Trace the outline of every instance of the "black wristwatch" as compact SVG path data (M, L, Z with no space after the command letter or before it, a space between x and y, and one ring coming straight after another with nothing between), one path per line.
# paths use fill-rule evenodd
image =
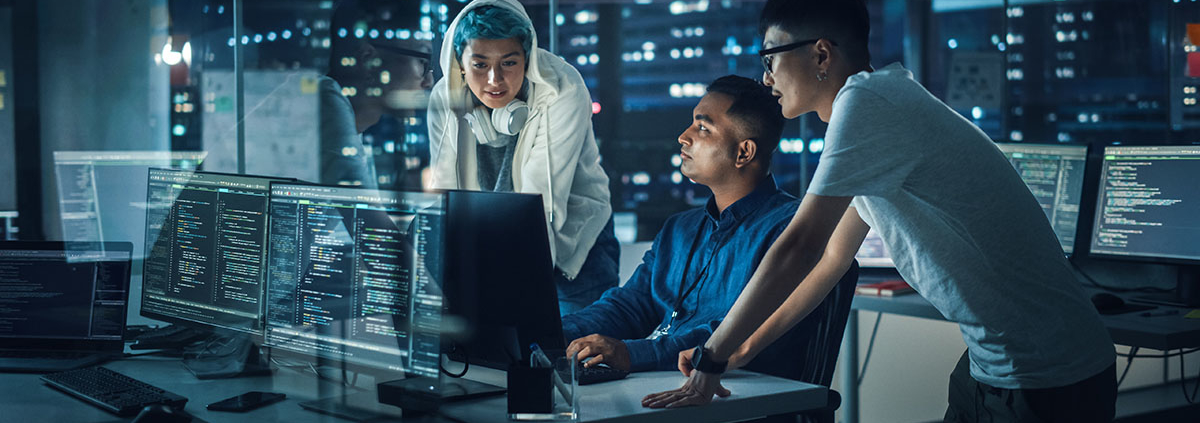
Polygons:
M694 349L694 352L692 358L692 367L695 369L705 373L716 374L720 374L725 372L728 363L727 361L717 362L712 360L711 352L706 350L703 346L699 346Z

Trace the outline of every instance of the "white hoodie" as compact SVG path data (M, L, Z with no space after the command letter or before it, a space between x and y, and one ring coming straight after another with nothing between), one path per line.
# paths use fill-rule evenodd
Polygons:
M612 214L607 176L601 167L598 148L592 129L590 95L580 74L561 58L537 46L537 40L532 23L523 7L514 0L475 0L466 6L448 27L441 50L440 63L444 76L432 89L428 117L432 167L430 188L480 190L475 174L477 166L475 137L463 116L473 107L469 89L463 79L453 44L453 35L460 20L468 11L481 6L503 7L515 11L530 28L532 51L528 51L526 77L529 84L528 103L530 110L528 121L518 135L512 166L513 187L516 192L542 194L555 265L571 280L578 274L589 252Z

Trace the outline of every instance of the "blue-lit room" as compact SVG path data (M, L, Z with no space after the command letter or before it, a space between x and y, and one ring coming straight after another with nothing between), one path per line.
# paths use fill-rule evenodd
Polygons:
M982 422L1200 422L1200 0L0 0L0 422L640 422L875 423Z

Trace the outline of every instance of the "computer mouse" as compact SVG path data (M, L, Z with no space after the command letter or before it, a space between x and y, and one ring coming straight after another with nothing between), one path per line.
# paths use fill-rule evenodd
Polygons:
M1107 311L1114 310L1124 307L1125 302L1122 298L1110 293L1103 292L1092 295L1091 300L1098 311L1102 313Z
M146 406L133 420L132 423L188 423L192 421L192 416L181 410L177 410L168 406L160 404Z

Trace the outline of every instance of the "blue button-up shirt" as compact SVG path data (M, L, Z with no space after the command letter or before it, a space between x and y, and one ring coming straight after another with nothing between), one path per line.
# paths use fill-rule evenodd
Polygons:
M761 181L754 191L718 213L713 198L703 207L679 213L669 218L633 275L624 286L610 289L596 303L563 318L564 334L568 341L595 333L623 340L629 352L632 371L675 370L679 352L705 342L735 302L770 246L786 227L798 207L798 199L780 190L769 175ZM670 325L666 335L648 338L657 327ZM671 318L678 302L678 315Z

